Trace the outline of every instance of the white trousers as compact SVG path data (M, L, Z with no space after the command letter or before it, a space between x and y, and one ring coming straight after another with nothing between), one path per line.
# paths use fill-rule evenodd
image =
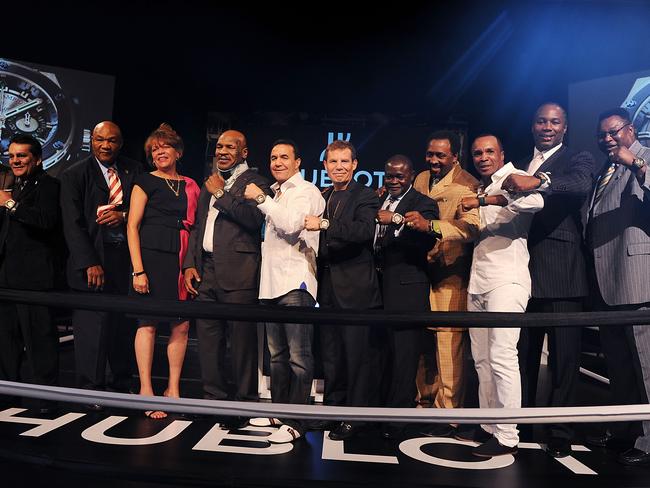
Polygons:
M471 349L479 381L479 403L481 408L521 408L521 383L517 347L521 328L469 328ZM483 294L468 294L468 312L525 312L530 295L530 291L518 284L507 284ZM518 431L515 424L491 424L480 426L487 432L493 434L500 444L510 447L516 446L519 441Z

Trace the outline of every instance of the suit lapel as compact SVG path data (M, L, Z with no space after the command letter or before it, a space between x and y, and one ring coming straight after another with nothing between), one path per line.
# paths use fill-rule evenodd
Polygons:
M109 190L108 186L104 177L102 171L99 167L99 164L94 157L89 160L91 166L90 171L91 177L96 186L103 192L108 196Z
M456 164L436 185L429 191L428 189L430 185L430 179L431 175L429 174L427 180L427 195L432 198L436 198L440 194L444 193L449 185L451 185L460 169L460 164Z
M548 172L555 162L557 162L563 154L567 151L567 147L563 144L561 148L557 150L554 154L544 161L537 171L538 172Z

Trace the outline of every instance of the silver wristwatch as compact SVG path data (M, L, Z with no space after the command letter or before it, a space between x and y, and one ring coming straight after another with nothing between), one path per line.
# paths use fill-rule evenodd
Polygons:
M636 168L634 169L639 169L643 168L647 164L645 160L644 159L639 157L635 157L632 164Z
M255 198L255 200L258 205L264 203L267 197L268 196L264 193L259 193Z
M402 223L404 219L403 215L402 215L398 213L393 213L391 220L393 224L398 225L402 224Z
M16 205L16 201L12 199L8 199L4 204L4 205L8 210L12 210Z
M326 230L328 229L330 225L330 221L327 219L321 219L319 225L319 229L322 230Z
M223 189L217 189L213 194L213 195L216 199L220 199L225 193Z

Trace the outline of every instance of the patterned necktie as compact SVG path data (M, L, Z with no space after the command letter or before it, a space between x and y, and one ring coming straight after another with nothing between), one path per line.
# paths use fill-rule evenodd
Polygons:
M607 185L611 179L617 168L619 164L612 162L608 167L606 171L603 175L601 179L599 180L598 184L594 198L593 205L597 203L601 197Z
M107 205L98 206L97 213L98 217L107 211L114 210L115 208L123 203L123 192L120 180L116 170L112 167L107 169L109 181L109 201Z

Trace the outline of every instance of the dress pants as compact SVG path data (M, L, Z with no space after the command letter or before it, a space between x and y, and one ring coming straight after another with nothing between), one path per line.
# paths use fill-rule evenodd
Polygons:
M271 394L273 403L300 404L305 404L309 402L314 371L314 363L312 351L313 331L313 324L283 323L266 323L266 332L270 355L271 381ZM305 290L295 289L278 298L269 300L262 300L262 304L269 305L314 307L315 299ZM291 419L282 419L284 423L304 434L306 428L306 421Z
M17 304L2 302L0 306L0 367L0 379L7 381L20 381L20 367L24 351L33 376L33 383L47 385L58 385L58 335L48 308L44 306L34 305Z
M131 386L132 376L134 368L134 344L135 328L132 319L127 318L123 313L85 310L73 310L72 322L74 331L74 342L77 383L80 388L103 390L107 387L106 370L107 360L113 377L108 386L120 391L128 391ZM104 293L126 295L130 286L130 261L127 243L116 244L104 243L104 270L105 276Z
M571 406L575 405L575 393L577 386L580 362L581 340L582 331L580 327L556 327L550 328L537 327L522 329L518 348L522 381L522 406L527 407L537 406L536 397L538 378L544 335L548 333L549 361L548 365L551 377L551 387L550 398L540 404L553 407ZM583 310L583 297L560 299L546 299L532 298L529 302L526 312L552 313L571 312L579 312ZM571 439L574 434L572 427L568 424L547 424L546 428L550 436L567 439Z
M646 395L646 404L649 397L650 399L650 326L646 325L635 325L633 328L634 339L642 373L641 379L642 379ZM650 453L650 421L646 420L642 422L643 430L643 434L636 439L635 444L635 448ZM650 310L650 304L645 303L636 307L637 310Z
M198 348L204 392L205 398L221 400L229 398L240 401L258 401L257 370L258 361L257 340L257 324L249 322L197 319L196 324ZM234 304L257 304L258 289L226 291L219 287L215 278L214 261L207 254L203 259L203 270L202 279L198 287L197 302L212 302ZM235 386L234 395L229 394L228 377L227 372L230 369ZM228 336L230 340L230 368L226 365Z
M517 350L517 345L520 334L520 328L469 328L472 354L479 381L479 404L481 408L521 408L521 383ZM468 312L517 312L524 313L530 295L529 290L517 284L506 284L483 294L468 294ZM481 427L493 435L503 446L514 447L519 443L518 431L515 424L486 424Z
M320 325L319 329L325 388L324 401L325 405L369 406L369 384L371 371L370 326ZM327 269L322 273L319 285L319 304L321 308L328 308L341 309L332 288L331 275Z

